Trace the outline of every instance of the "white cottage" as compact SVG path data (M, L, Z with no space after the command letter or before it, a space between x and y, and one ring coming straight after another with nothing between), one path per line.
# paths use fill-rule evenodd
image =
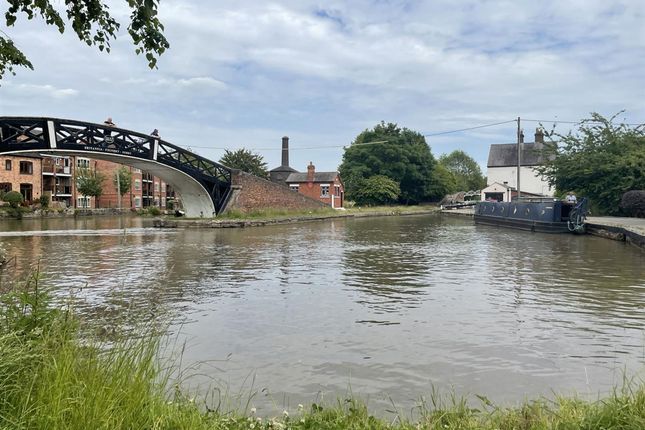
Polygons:
M536 172L535 168L543 163L543 157L541 153L544 146L544 132L538 128L535 134L535 141L531 143L523 143L523 133L520 137L520 161L520 184L522 193L552 197L555 190ZM491 186L496 183L515 189L517 185L517 144L493 144L490 148L487 167L487 185ZM484 190L482 190L482 201L484 196Z

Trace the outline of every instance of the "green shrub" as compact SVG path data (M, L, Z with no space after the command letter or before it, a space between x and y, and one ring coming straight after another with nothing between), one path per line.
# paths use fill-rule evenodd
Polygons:
M44 209L49 207L50 199L48 196L43 195L39 198L39 202L42 208Z
M148 208L148 213L153 216L158 216L161 214L161 210L158 207L152 206Z
M11 191L5 194L3 199L4 201L9 203L13 208L17 208L24 200L22 194L16 191Z
M629 216L636 217L645 217L645 190L632 190L623 194L621 199L620 206L621 210Z

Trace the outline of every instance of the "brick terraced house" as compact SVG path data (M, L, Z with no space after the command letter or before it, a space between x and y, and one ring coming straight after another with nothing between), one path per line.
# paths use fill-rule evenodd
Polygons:
M316 172L315 167L311 161L307 168L307 173L302 173L298 172L290 173L285 182L293 191L301 193L311 198L316 199L334 208L342 208L344 203L344 187L337 171L331 172Z

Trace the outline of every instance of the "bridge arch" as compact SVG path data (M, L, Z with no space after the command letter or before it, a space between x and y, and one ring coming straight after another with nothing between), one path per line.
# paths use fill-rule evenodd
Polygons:
M34 117L0 117L0 155L29 155L40 154L62 156L82 156L119 163L147 171L172 185L180 196L187 216L192 217L211 217L221 212L225 207L231 191L231 169L186 150L156 137L116 127L100 124L54 118Z

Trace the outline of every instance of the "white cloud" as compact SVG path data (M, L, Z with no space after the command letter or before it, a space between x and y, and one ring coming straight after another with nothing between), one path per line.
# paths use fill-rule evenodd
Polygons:
M164 138L181 142L200 140L199 133L206 128L213 147L279 147L281 135L293 135L294 146L340 145L349 143L360 131L384 119L426 133L522 117L577 120L594 110L608 115L625 108L631 122L645 121L645 109L641 102L645 95L645 26L645 2L585 0L532 2L504 0L482 2L478 0L418 2L399 1L331 0L324 2L289 0L268 2L231 0L211 1L164 0L159 7L171 48L160 58L158 70L149 71L144 58L135 56L127 34L114 44L109 56L79 43L71 33L61 37L33 22L9 30L33 61L37 71L21 71L0 88L0 114L27 113L97 120L109 115L119 118L119 126L145 131L161 126ZM514 140L513 124L474 132L433 137L430 141L435 154L462 147L484 164L489 143ZM337 150L292 153L294 167L313 160L319 169L334 169L341 160ZM279 164L279 151L265 151L270 167ZM52 101L45 105L35 103L42 95ZM121 17L127 17L127 10L115 9ZM529 136L534 124L525 125Z

